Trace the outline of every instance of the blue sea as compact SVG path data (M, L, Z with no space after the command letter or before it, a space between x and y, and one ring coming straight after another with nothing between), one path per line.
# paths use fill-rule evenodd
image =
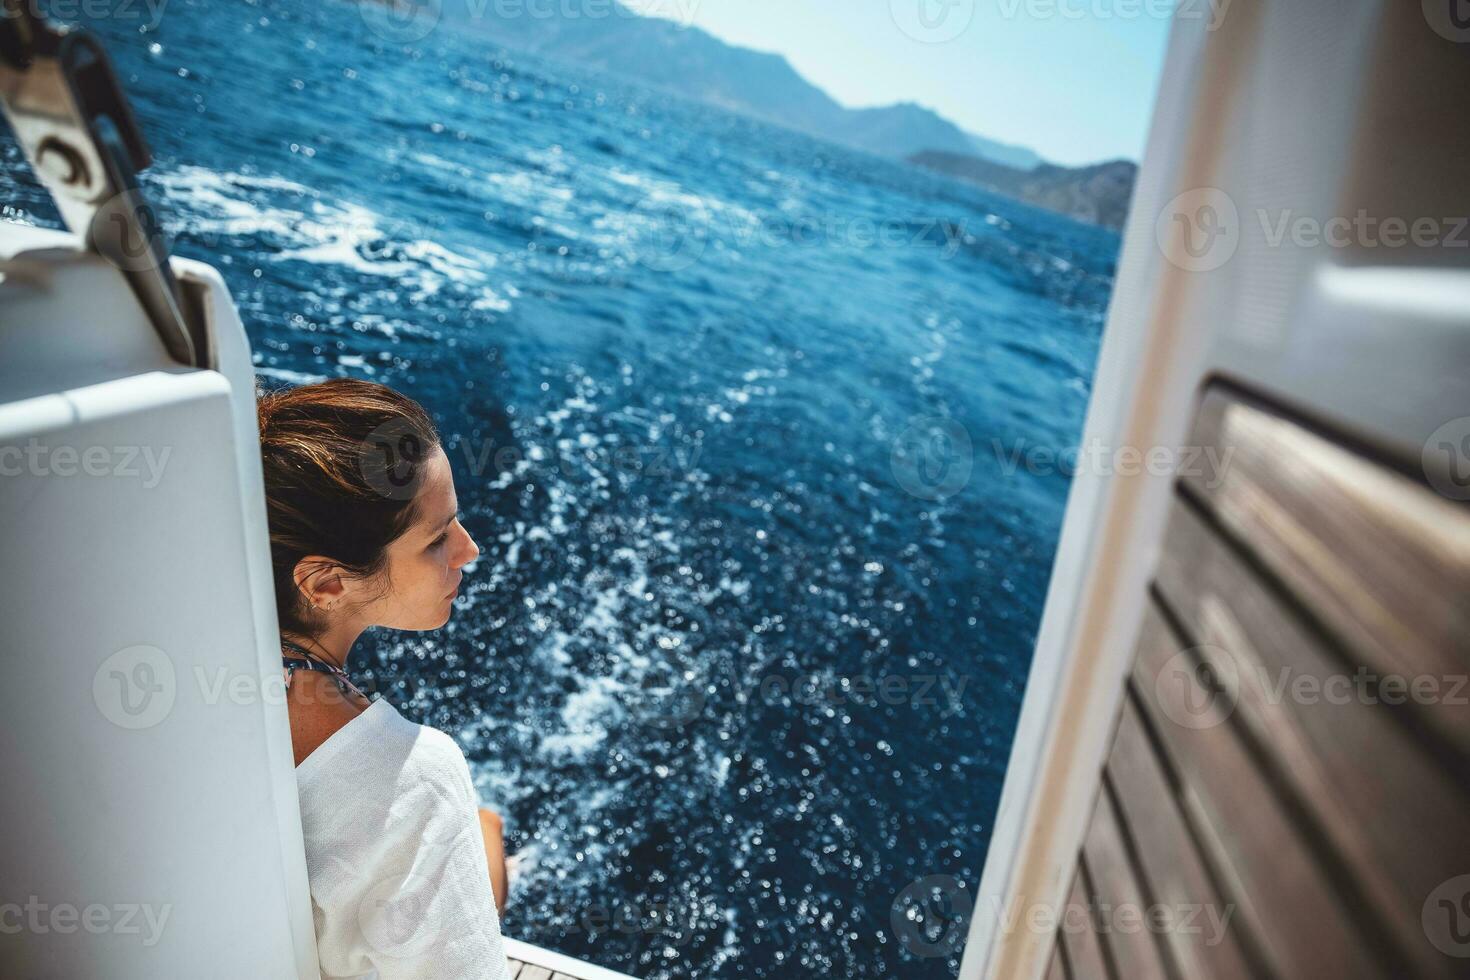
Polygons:
M1066 471L1013 465L1017 448L1059 453L1077 444L1115 267L1119 238L934 175L620 80L501 48L469 24L448 24L411 44L387 41L351 3L170 0L161 16L96 20L158 159L144 180L178 252L217 265L238 302L266 386L347 375L381 381L419 398L443 429L467 528L482 546L448 627L434 634L369 633L356 651L355 668L411 717L453 733L466 750L483 801L506 814L510 849L524 855L506 933L645 978L954 977L962 948L964 910L981 874L1068 489ZM0 166L5 218L49 224L55 219L6 136Z

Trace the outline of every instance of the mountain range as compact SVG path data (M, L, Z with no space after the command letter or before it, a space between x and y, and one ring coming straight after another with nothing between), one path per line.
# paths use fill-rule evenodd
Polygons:
M970 133L933 111L911 102L868 108L847 108L799 74L783 56L730 45L698 28L664 19L639 15L616 0L610 0L603 16L571 16L549 5L533 10L531 4L482 3L444 4L444 14L506 46L625 76L697 101L709 103L881 156L905 160L1084 220L1117 227L1126 208L1132 181L1123 161L1078 169L1048 165L1035 151Z
M604 16L556 14L553 4L532 13L532 3L512 5L487 1L480 5L444 4L444 16L461 18L468 25L511 47L634 78L697 101L707 102L883 156L902 158L928 149L973 154L1013 167L1029 169L1043 162L1036 152L969 133L936 113L913 103L849 110L799 74L783 56L730 45L700 29L665 19L641 16L611 0Z
M1078 168L1068 168L1045 164L1027 172L968 155L925 150L908 158L910 163L972 183L1009 197L1086 222L1120 230L1126 220L1139 167L1131 161L1119 160Z

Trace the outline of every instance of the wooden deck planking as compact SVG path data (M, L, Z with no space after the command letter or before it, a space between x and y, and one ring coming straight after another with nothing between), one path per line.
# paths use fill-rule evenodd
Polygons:
M1072 980L1066 965L1062 948L1058 946L1054 951L1051 963L1047 975L1047 980Z
M1248 980L1264 973L1251 967L1243 947L1236 900L1222 897L1194 841L1194 832L1177 803L1170 777L1143 727L1132 700L1125 702L1108 767L1108 778L1118 804L1120 820L1137 845L1138 874L1148 882L1151 900L1177 910L1200 910L1192 929L1171 929L1164 932L1161 941L1172 949L1179 973L1193 980ZM1211 916L1223 926L1220 935L1212 933ZM1248 911L1239 920L1252 917Z
M1224 387L1205 397L1193 443L1217 451L1220 472L1182 476L1091 825L1076 870L1085 891L1116 903L1121 896L1186 906L1202 902L1236 911L1222 942L1211 946L1168 931L1155 947L1114 934L1100 937L1104 966L1122 977L1168 975L1178 978L1407 977L1445 979L1464 976L1463 965L1426 940L1423 899L1466 861L1470 720L1461 692L1470 658L1470 508L1435 495L1413 473ZM1080 975L1086 936L1059 934L1055 962L1071 980Z
M510 980L636 980L629 975L578 960L569 956L540 948L506 937L505 942L508 959Z
M1058 952L1059 958L1064 957L1068 980L1114 980L1112 972L1107 965L1094 920L1094 910L1090 903L1096 895L1091 888L1085 861L1080 861L1063 920L1063 934Z
M1463 600L1470 587L1470 518L1465 507L1435 494L1431 489L1248 400L1215 390L1203 400L1193 444L1215 450L1225 462L1217 478L1185 476L1181 486L1263 565L1293 599L1307 608L1334 636L1337 647L1378 674L1444 679L1463 675L1470 660L1470 605ZM1405 707L1421 715L1434 734L1470 761L1470 723L1461 707L1440 699Z
M1190 705L1209 704L1213 698L1204 685L1205 672L1175 668L1178 655L1192 645L1174 634L1155 606L1147 611L1134 669L1134 691L1138 694L1143 717L1159 734L1165 760L1182 781L1180 803L1215 866L1222 870L1227 892L1241 903L1241 915L1258 931L1275 976L1286 978L1324 976L1370 980L1384 975L1377 964L1363 954L1360 926L1337 896L1336 885L1317 861L1300 824L1227 718L1208 727L1190 728L1173 720L1191 717Z
M1310 837L1349 875L1359 893L1352 904L1367 904L1391 935L1397 958L1414 964L1428 976L1446 965L1433 947L1423 942L1421 904L1446 875L1446 868L1470 867L1470 839L1465 836L1462 816L1470 807L1466 786L1415 738L1413 727L1402 724L1403 706L1365 703L1347 693L1356 664L1347 660L1255 576L1247 564L1189 505L1180 505L1174 514L1159 582L1161 596L1189 634L1189 643L1207 645L1230 659L1232 723L1308 824ZM1309 697L1291 697L1288 691L1305 680Z
M1099 793L1081 859L1088 870L1088 882L1096 891L1095 899L1116 908L1127 906L1142 910L1151 904L1140 881L1109 792L1105 789ZM1104 954L1119 976L1128 980L1168 980L1169 974L1164 964L1156 935L1146 930L1109 929L1102 939L1111 955Z

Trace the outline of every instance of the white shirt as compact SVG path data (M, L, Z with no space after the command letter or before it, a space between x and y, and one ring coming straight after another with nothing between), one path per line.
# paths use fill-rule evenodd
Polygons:
M433 978L508 980L508 966L489 878L476 797L464 755L451 738L440 731L407 721L385 700L378 700L332 735L296 768L307 865L321 971L324 978L375 977L384 980L429 980Z

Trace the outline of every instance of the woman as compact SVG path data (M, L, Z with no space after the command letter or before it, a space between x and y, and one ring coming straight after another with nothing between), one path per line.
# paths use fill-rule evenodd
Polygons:
M386 979L441 977L503 979L508 973L496 908L506 900L507 883L500 819L478 808L465 757L448 735L407 721L386 700L369 701L352 681L348 657L357 638L372 625L423 632L446 624L465 566L479 550L457 519L458 506L450 466L430 419L417 403L385 387L364 381L340 379L260 395L258 414L281 645L308 869L322 975L329 978L371 975Z

